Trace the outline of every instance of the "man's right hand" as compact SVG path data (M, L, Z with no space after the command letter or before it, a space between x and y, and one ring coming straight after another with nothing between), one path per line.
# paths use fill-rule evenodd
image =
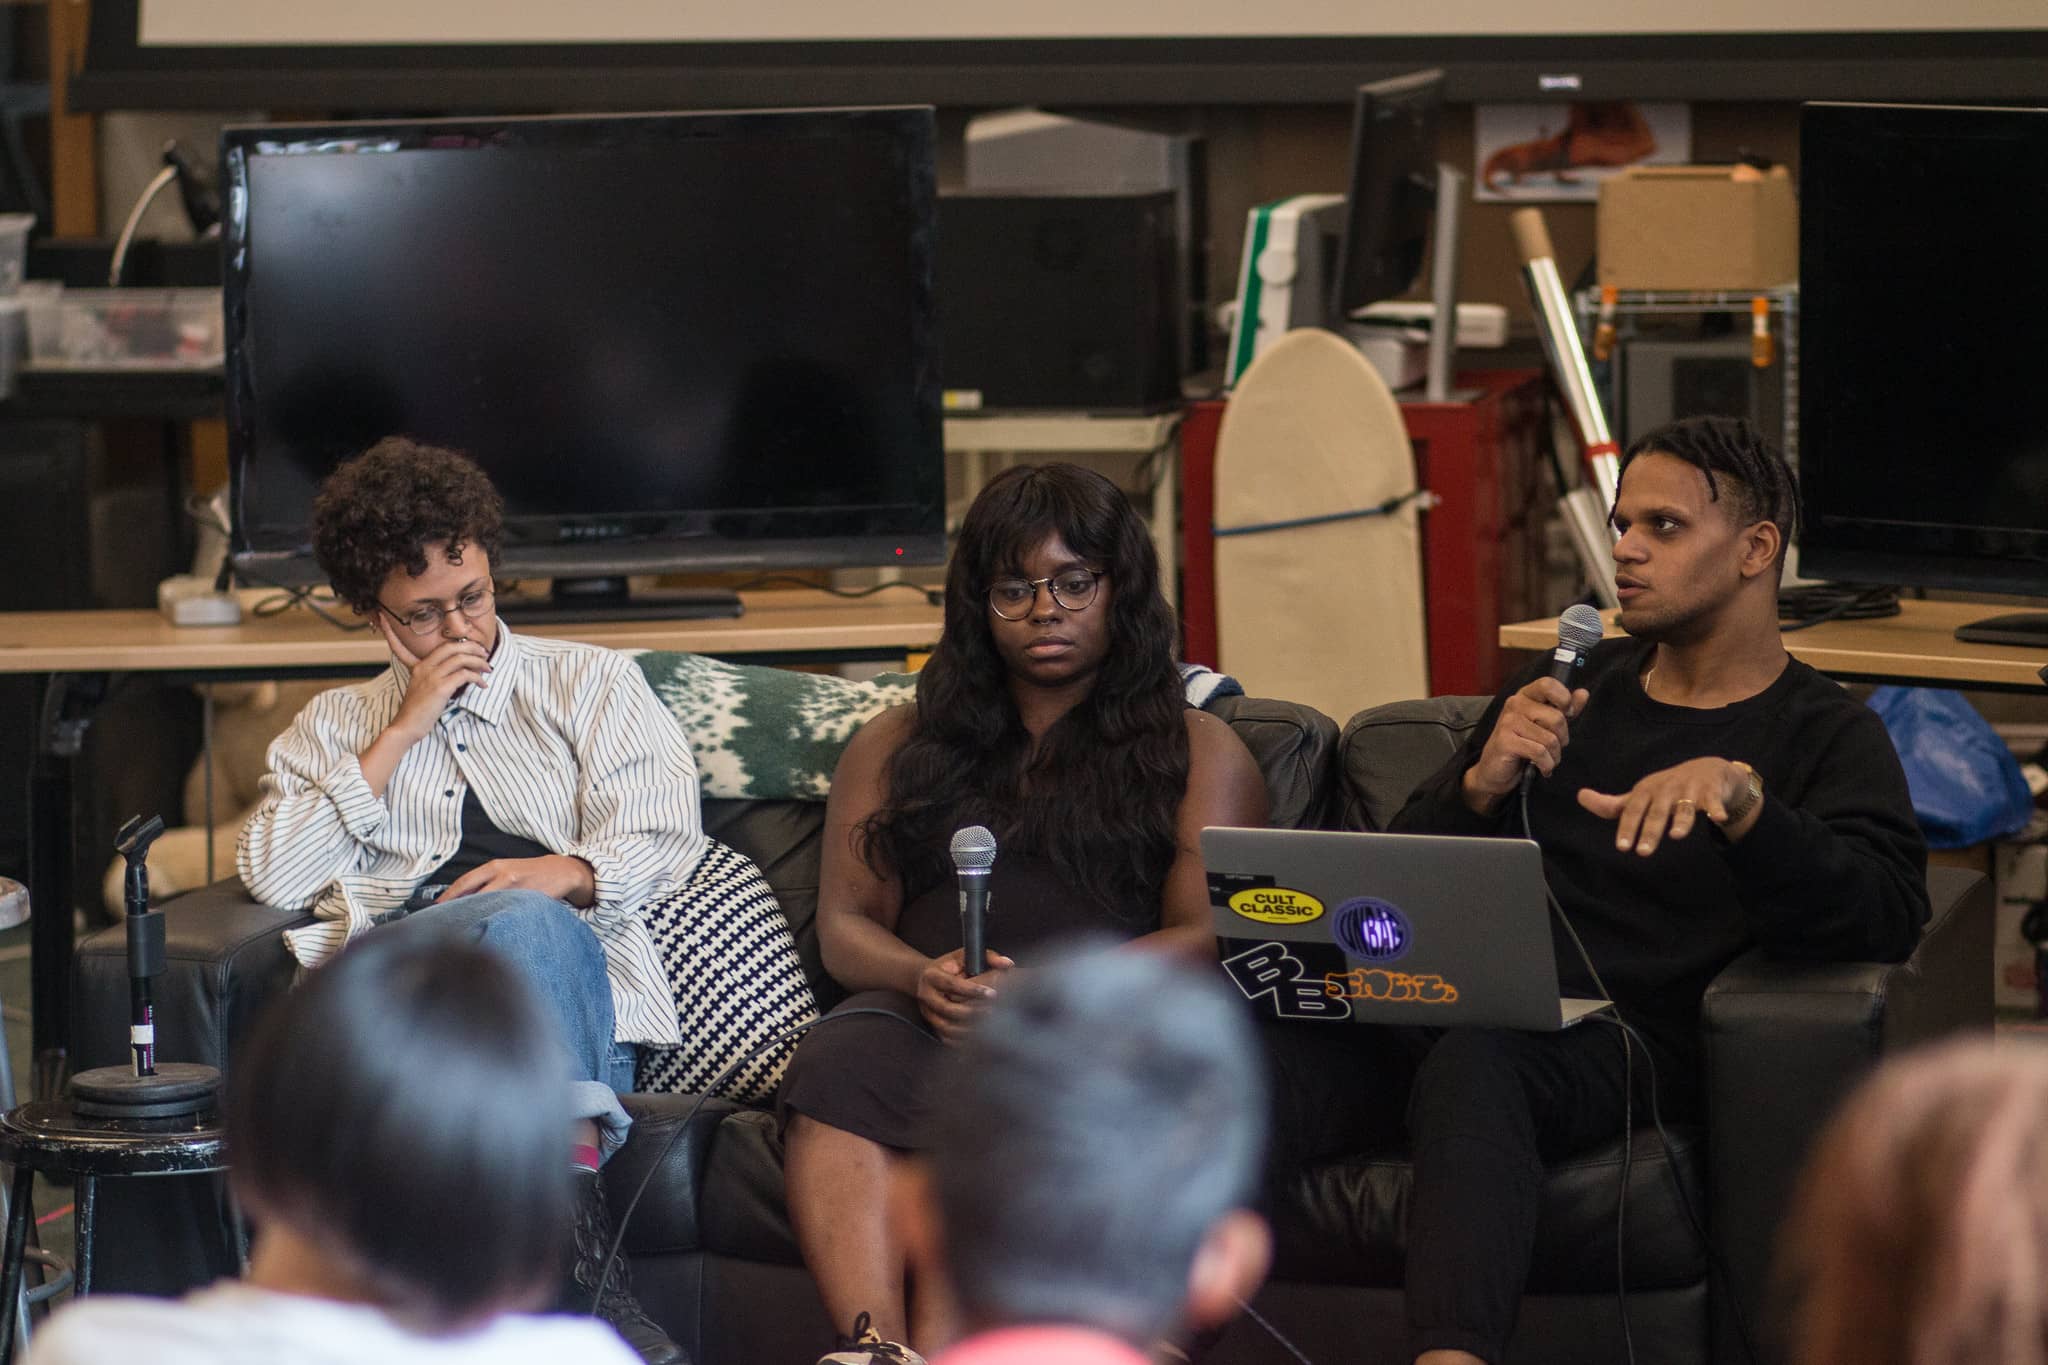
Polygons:
M381 614L374 619L394 654L410 670L410 681L398 712L387 729L412 744L431 733L451 698L465 685L485 686L490 669L487 652L479 642L469 639L445 640L422 655Z
M1559 680L1546 676L1534 680L1507 699L1477 762L1463 774L1462 787L1463 800L1476 813L1489 816L1515 791L1525 767L1532 766L1546 777L1554 770L1569 739L1569 721L1581 712L1590 694L1584 689L1569 692Z

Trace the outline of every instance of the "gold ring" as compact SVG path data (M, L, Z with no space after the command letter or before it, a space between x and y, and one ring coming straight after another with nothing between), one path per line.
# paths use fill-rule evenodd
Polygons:
M1691 798L1680 798L1675 804L1675 808L1690 811L1696 811L1696 804Z

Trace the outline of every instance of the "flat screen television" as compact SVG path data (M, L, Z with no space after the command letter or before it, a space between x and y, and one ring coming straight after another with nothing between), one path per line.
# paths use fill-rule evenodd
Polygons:
M1438 191L1437 140L1445 74L1439 70L1424 70L1358 87L1355 104L1350 178L1332 316L1341 323L1372 304L1406 293L1417 282L1430 241Z
M1803 110L1801 153L1800 434L1802 497L1801 573L1831 579L2035 595L2048 594L2048 409L2041 397L2048 352L2048 258L2041 227L2048 219L2048 109L1815 103ZM2048 615L2019 627L2019 638L2048 646Z
M488 471L508 503L502 576L555 579L562 596L583 605L616 600L628 573L933 562L944 559L944 474L932 290L934 116L921 107L232 127L224 131L226 357L234 565L248 579L296 584L318 580L306 528L313 491L336 463L392 433L465 450Z

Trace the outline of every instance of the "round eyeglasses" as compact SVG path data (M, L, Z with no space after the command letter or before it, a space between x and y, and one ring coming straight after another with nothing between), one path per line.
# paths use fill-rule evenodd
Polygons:
M1020 620L1029 615L1035 605L1039 587L1047 587L1057 605L1071 611L1079 611L1089 606L1095 598L1099 579L1107 572L1081 568L1034 580L1017 578L996 580L989 588L988 597L991 610L1004 620Z
M441 629L448 610L438 606L422 606L403 614L382 607L387 614L403 624L414 634L420 636L430 635ZM467 592L457 599L455 609L466 619L477 620L490 611L494 593L491 587L482 587Z

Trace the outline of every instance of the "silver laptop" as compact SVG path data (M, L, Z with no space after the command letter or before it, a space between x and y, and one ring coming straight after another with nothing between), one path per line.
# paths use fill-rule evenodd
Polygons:
M1210 827L1200 834L1220 958L1231 983L1261 1012L1280 1019L1386 1024L1483 1026L1555 1032L1609 1007L1606 1001L1561 997L1539 848L1531 840Z

